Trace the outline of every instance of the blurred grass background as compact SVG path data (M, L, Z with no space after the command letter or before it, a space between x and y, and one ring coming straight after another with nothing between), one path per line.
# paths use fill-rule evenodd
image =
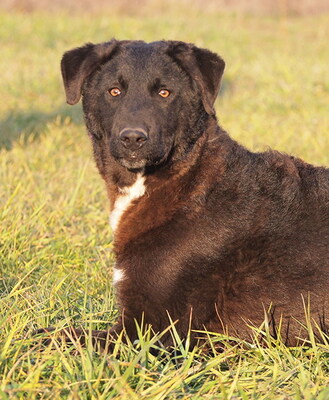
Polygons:
M280 343L265 350L255 342L252 348L231 347L224 339L224 352L214 352L211 357L203 356L200 349L184 355L179 364L173 364L168 356L165 361L152 358L147 349L149 341L143 338L141 351L121 345L121 356L98 357L89 350L76 358L63 349L41 353L31 350L31 330L53 324L58 327L68 324L102 329L113 323L117 314L111 280L113 259L105 190L93 163L90 146L85 130L80 106L66 106L58 64L64 51L88 41L99 42L112 38L153 40L176 39L192 42L217 52L225 59L227 65L221 91L216 103L220 123L236 139L253 150L265 150L268 146L293 154L318 165L329 165L329 78L328 74L329 56L328 46L329 28L328 3L324 1L200 1L147 0L137 1L81 1L1 0L0 5L0 94L0 393L3 398L96 398L145 398L272 399L329 399L328 346L314 346L289 350Z
M54 1L46 0L2 0L0 5L3 9L8 10L27 12L32 12L37 10L50 11L54 11L63 10L76 13L92 13L99 14L100 11L105 12L110 12L110 11L127 15L143 15L155 12L162 8L167 8L169 2L162 2L158 0L96 0L92 1L86 0L58 0ZM179 3L183 4L187 7L198 8L202 10L253 14L258 15L279 15L283 16L292 15L302 15L319 14L329 12L329 5L327 0L180 0L170 5Z

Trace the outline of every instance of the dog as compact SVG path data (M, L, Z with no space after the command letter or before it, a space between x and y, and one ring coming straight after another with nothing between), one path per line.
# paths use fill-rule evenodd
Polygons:
M308 339L306 310L310 311L313 326L323 333L328 333L329 310L329 169L313 166L297 158L274 151L253 153L234 141L218 124L214 108L225 66L223 59L211 51L181 41L163 41L148 43L141 41L118 41L114 39L106 43L85 45L66 52L61 60L61 70L68 104L74 105L82 98L84 116L98 170L105 183L110 205L110 222L114 235L114 249L116 261L113 277L120 310L118 322L108 331L93 331L93 339L111 351L112 344L123 329L132 342L137 338L136 322L151 326L154 332L164 331L173 320L181 339L190 334L191 345L196 344L197 334L192 332L203 330L227 334L245 340L251 340L253 327L260 327L266 315L271 336L281 338L287 345L294 346ZM163 346L172 347L172 339L170 333L162 338ZM73 330L80 339L81 331Z

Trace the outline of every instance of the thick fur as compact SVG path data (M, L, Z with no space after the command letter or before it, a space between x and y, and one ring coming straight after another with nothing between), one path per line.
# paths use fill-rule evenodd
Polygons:
M248 340L251 334L250 325L260 326L266 310L272 335L280 335L288 345L296 345L300 339L307 339L305 324L305 307L309 306L313 320L324 332L328 332L329 272L329 170L313 166L293 157L276 152L252 153L234 141L218 126L213 107L224 68L224 61L212 52L181 42L157 42L148 44L140 41L112 41L102 44L90 44L65 53L62 62L62 71L68 102L74 105L82 94L85 117L98 169L105 182L112 211L120 198L143 175L142 185L123 209L120 219L116 219L114 246L116 257L116 289L121 311L118 323L109 331L113 338L124 328L132 341L136 338L135 323L143 320L157 332L167 328L170 319L176 321L179 334L184 337L189 329L222 332ZM128 150L122 143L122 131L141 129L148 138L139 150ZM108 91L117 86L122 92L114 98ZM171 92L167 98L160 97L159 91L164 88ZM95 337L108 337L109 332L96 332ZM172 344L169 334L164 340L166 345Z

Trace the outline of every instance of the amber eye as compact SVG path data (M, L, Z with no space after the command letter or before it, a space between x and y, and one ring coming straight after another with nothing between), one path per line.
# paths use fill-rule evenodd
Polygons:
M116 97L120 95L121 94L121 90L119 88L116 87L111 89L110 88L109 93L112 95L110 96Z
M161 97L166 98L170 95L170 91L166 89L161 89L158 93Z

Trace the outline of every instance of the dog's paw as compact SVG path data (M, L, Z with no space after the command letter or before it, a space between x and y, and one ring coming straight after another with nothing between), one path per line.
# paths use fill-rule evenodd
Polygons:
M36 330L31 335L37 340L37 344L44 348L50 346L54 348L65 347L72 347L74 353L79 352L82 348L86 348L90 344L95 351L102 352L111 352L113 338L108 331L87 331L70 327L62 328L49 327Z
M82 335L82 331L72 328L62 328L48 327L38 329L32 332L32 336L35 341L34 345L40 345L41 348L51 347L55 348L62 347L74 346L78 349L80 346L76 344L84 345L85 341L81 342Z

